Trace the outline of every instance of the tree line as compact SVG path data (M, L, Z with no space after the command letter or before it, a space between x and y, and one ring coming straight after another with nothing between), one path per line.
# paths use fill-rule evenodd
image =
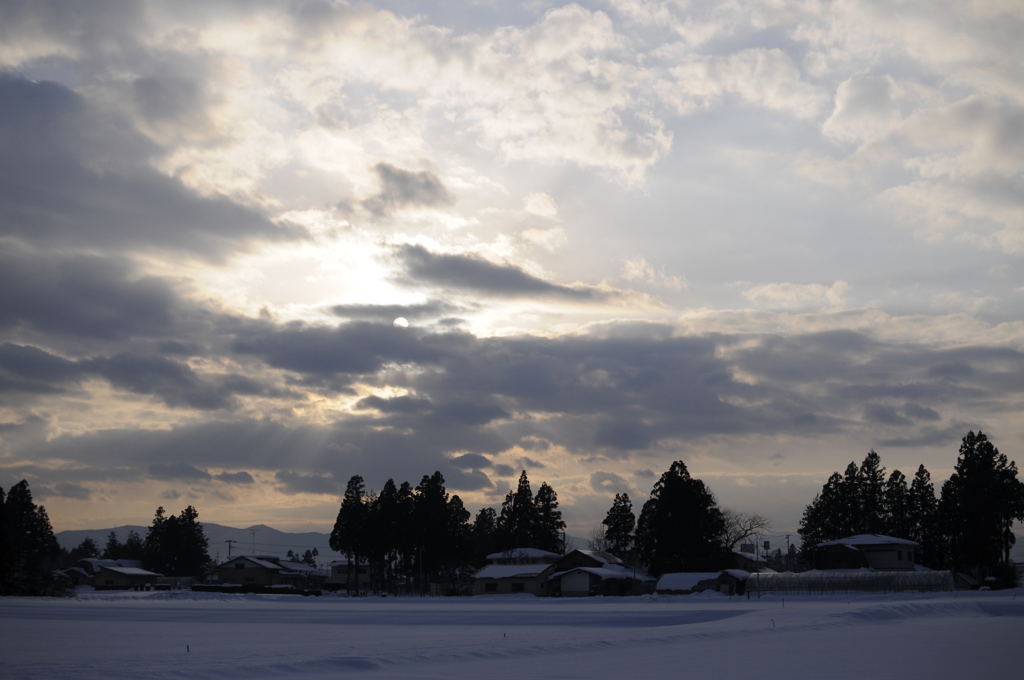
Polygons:
M1024 521L1024 483L1017 479L1016 464L998 451L983 432L970 431L962 440L954 473L943 483L938 498L928 469L920 464L909 486L902 471L893 470L886 479L879 454L871 450L859 467L852 461L843 474L834 472L804 512L799 531L805 556L819 543L858 534L882 534L917 541L921 546L917 553L918 562L929 567L970 572L981 578L996 576L1011 584L1015 579L1009 553L1015 542L1012 526L1013 520Z
M330 538L330 548L345 555L349 562L349 587L358 589L359 582L354 573L355 565L365 565L369 570L370 587L375 591L401 592L425 589L429 583L442 583L456 591L475 568L484 565L486 555L528 546L559 553L564 549L564 527L556 493L550 485L543 482L534 496L527 475L523 470L516 489L508 492L499 511L489 507L482 508L472 522L459 495L448 495L442 473L426 474L415 488L407 482L397 485L389 478L379 493L367 493L363 478L357 474L349 480Z

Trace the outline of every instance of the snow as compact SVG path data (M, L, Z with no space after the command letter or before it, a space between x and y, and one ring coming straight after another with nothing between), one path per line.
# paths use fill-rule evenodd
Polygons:
M134 567L103 566L106 570L128 576L162 576L161 574Z
M495 578L493 579L520 577L535 577L553 566L550 564L525 564L523 565L487 565L473 575L473 578Z
M664 591L689 591L696 587L699 582L707 580L717 580L720 572L711 572L705 573L694 572L672 573L662 575L659 579L655 590Z
M548 580L553 580L559 578L563 575L577 571L581 571L598 576L603 580L612 579L631 579L643 582L656 580L640 570L634 570L630 568L624 568L618 565L609 564L605 567L577 567L553 574Z
M864 545L894 545L919 546L919 543L910 540L874 534L861 534L826 542L821 543L816 547L839 545L849 546Z
M363 678L544 678L645 677L718 677L749 672L751 662L765 680L827 676L840 680L876 677L1017 679L1024 664L1024 589L1004 591L908 594L730 597L710 592L698 595L613 598L364 598L192 593L187 591L84 593L73 599L0 598L0 652L4 677L24 679L111 680L122 678L224 680L263 678L318 680L356 674Z
M486 556L487 560L512 559L527 559L558 558L562 556L558 554L534 548L517 548L507 551L494 553Z

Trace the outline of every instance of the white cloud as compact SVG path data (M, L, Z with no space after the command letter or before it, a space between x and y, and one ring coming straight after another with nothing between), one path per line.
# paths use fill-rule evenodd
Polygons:
M793 309L811 307L835 307L844 305L851 287L846 281L837 281L830 286L815 284L774 283L757 286L744 291L742 295L752 303L769 308Z
M527 213L534 215L554 219L558 214L558 209L557 204L554 198L546 193L539 192L527 195L524 199L524 208Z

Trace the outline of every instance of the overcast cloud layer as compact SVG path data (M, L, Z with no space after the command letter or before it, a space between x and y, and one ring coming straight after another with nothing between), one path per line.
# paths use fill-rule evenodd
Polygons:
M629 0L578 3L266 2L0 1L0 485L27 478L59 529L146 522L157 505L195 504L208 522L322 529L330 525L347 478L361 473L371 488L440 471L471 508L498 504L521 469L557 488L572 532L583 536L623 490L641 504L657 475L680 458L729 506L773 516L776 532L789 533L828 474L875 447L887 468L910 472L923 462L939 481L949 474L965 431L982 428L1009 457L1024 463L1024 47L1024 9L1015 1L699 3Z

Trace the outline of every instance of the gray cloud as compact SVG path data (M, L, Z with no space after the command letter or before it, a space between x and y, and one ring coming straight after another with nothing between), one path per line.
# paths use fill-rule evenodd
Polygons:
M207 472L186 463L178 462L169 465L165 464L156 464L150 465L148 469L150 476L156 479L163 480L181 480L185 481L206 480L212 479L212 476Z
M463 255L435 254L420 245L403 245L396 250L397 257L401 261L412 284L426 284L474 292L478 294L509 298L520 297L550 297L582 302L596 302L610 299L607 293L591 288L579 288L555 284L536 277L513 265L499 265L475 256Z
M148 158L158 152L151 142L132 132L126 122L98 118L80 95L54 82L38 83L8 75L0 75L0 234L49 247L81 246L119 251L134 248L155 248L185 251L204 258L219 259L229 252L246 249L253 240L282 240L302 237L302 230L277 225L257 210L236 204L225 197L203 197L183 185L178 179L160 174L149 166Z
M245 485L254 484L255 481L251 474L246 471L239 471L234 473L224 472L214 476L214 478L224 483Z
M456 197L447 188L439 176L429 171L408 171L383 162L373 166L380 180L381 192L361 203L366 209L379 216L388 215L397 210L408 207L445 207L455 203Z
M281 470L275 474L275 478L278 483L278 488L284 493L292 495L309 493L310 494L328 494L337 495L341 488L337 480L330 476L315 474L305 474Z

